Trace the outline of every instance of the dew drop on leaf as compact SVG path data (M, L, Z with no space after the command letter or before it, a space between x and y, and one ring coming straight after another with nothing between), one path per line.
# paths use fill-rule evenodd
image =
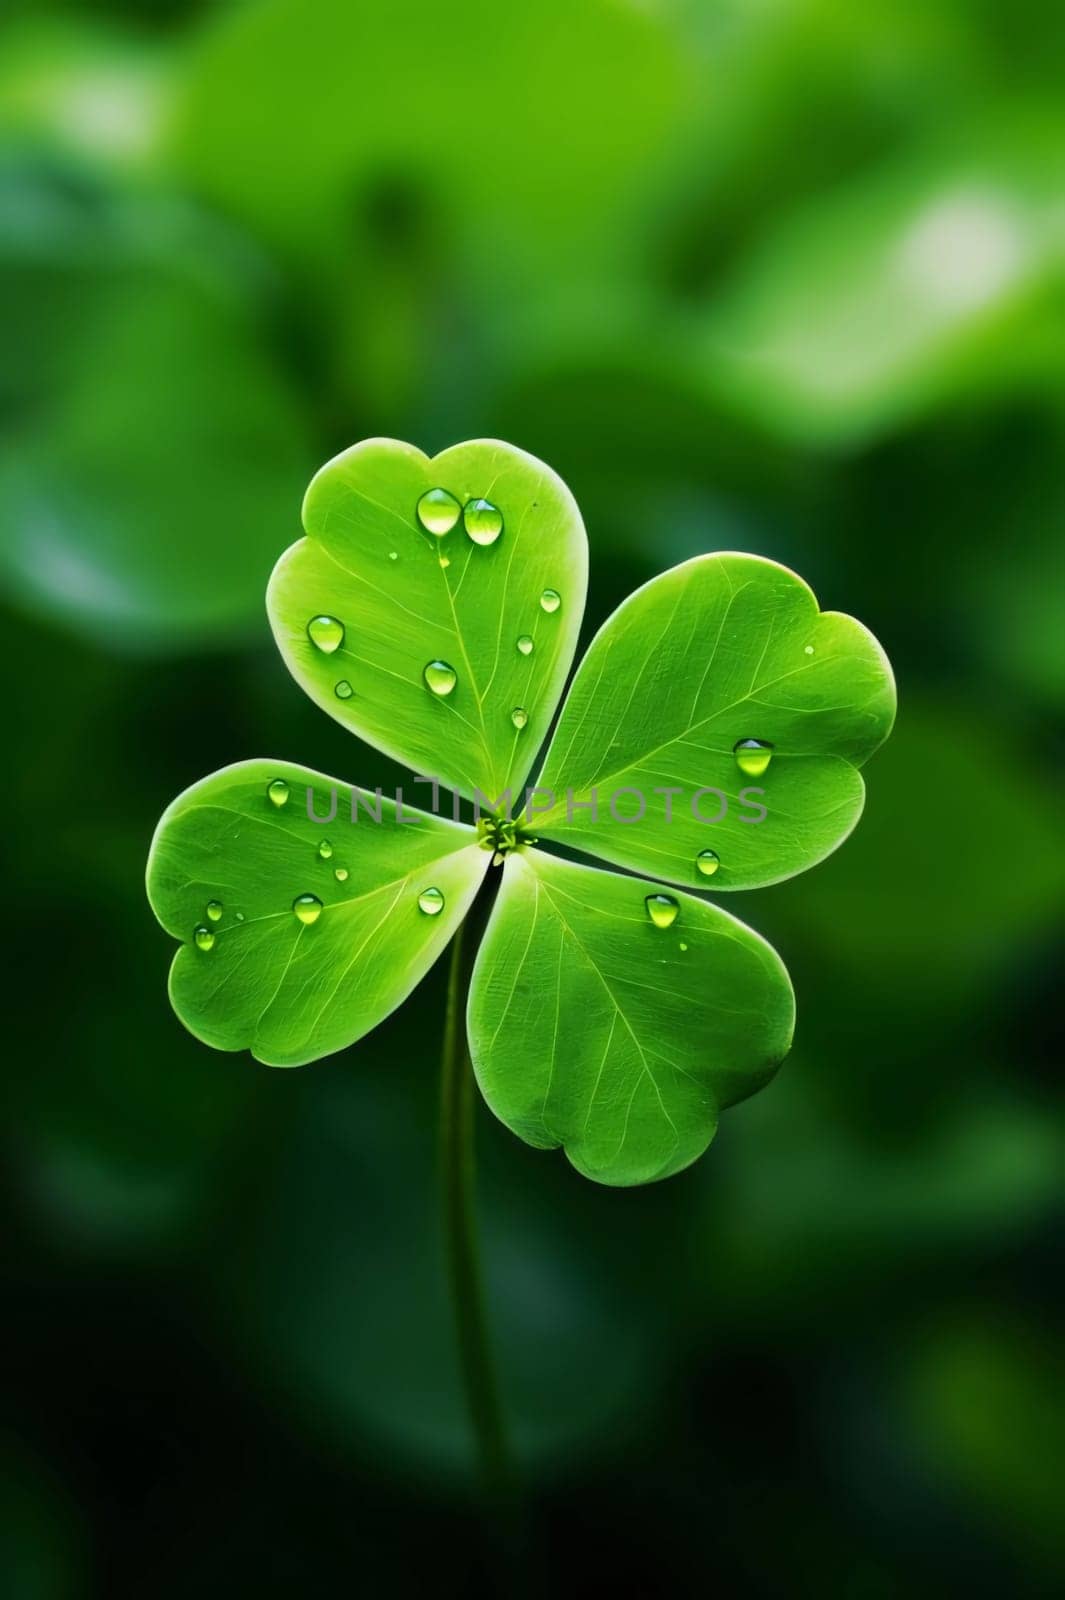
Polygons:
M738 767L745 775L753 777L761 776L769 766L773 752L773 745L769 742L751 738L738 741L732 748Z
M209 927L202 925L196 928L194 934L194 940L197 947L202 951L210 951L215 945L215 934Z
M322 903L315 895L308 893L297 896L292 904L292 909L298 921L304 925L308 926L316 922L323 908Z
M317 848L317 857L322 860L327 860L331 858L333 854L333 847L329 840L323 839L319 844Z
M706 877L712 877L718 870L720 863L719 857L716 852L709 848L698 853L696 860L696 867L700 874Z
M336 697L342 700L350 699L354 693L352 686L347 679L338 681L334 690Z
M288 802L290 792L288 783L284 780L279 778L271 781L267 787L267 795L271 803L278 808L282 807Z
M308 623L306 630L308 637L318 650L327 655L333 654L344 643L345 631L343 623L335 617L325 614L314 616Z
M523 707L515 707L511 713L511 720L515 728L522 729L527 725L528 719L528 713Z
M223 913L223 906L221 902L217 900L212 900L207 903L205 910L207 919L211 922L216 923L221 920Z
M499 509L486 499L479 498L468 501L463 510L463 521L466 532L472 541L481 546L488 546L496 542L503 530L503 516Z
M676 920L679 910L678 902L672 897L662 894L654 894L646 897L645 903L649 917L656 928L665 929L671 926Z
M534 646L534 642L531 636L526 634L519 636L516 642L517 648L520 654L527 656L532 653Z
M808 656L812 656L815 652L813 645L806 645L804 648L804 653Z
M334 876L338 882L344 882L348 879L349 873L348 869L343 867L338 867L334 869Z
M243 922L245 919L245 914L238 910L235 914L235 920L238 922Z
M435 887L428 887L419 894L418 901L419 908L425 915L434 916L439 914L444 907L445 901L444 896L440 889Z
M394 562L399 559L398 552L392 550L389 554L389 560Z
M561 597L557 590L546 588L542 593L540 599L541 608L548 614L557 612L561 604Z
M423 676L426 685L435 695L443 697L451 694L457 683L457 675L453 667L441 660L435 660L428 663L424 669Z
M454 527L461 513L459 501L445 489L435 488L422 495L417 504L417 514L419 522L430 533L437 537L442 537Z

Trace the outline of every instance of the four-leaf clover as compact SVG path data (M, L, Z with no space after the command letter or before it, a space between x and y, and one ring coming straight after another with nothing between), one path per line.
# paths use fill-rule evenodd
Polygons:
M355 1043L404 1001L450 941L491 872L496 893L470 982L466 1024L475 1075L490 1109L530 1145L564 1148L575 1168L601 1182L623 1186L665 1177L692 1163L712 1140L721 1110L766 1084L790 1047L795 1009L787 971L766 941L699 893L757 887L797 874L834 850L857 822L865 792L859 768L890 732L896 703L890 667L876 640L853 618L820 610L808 586L781 565L742 553L699 556L645 584L601 627L576 674L525 808L521 797L561 699L585 605L588 547L578 508L563 482L542 463L506 443L475 440L431 459L409 445L375 438L350 448L318 471L304 501L305 536L279 559L268 590L268 613L291 673L322 709L408 767L450 814L450 791L483 811L476 825L414 805L414 789L393 800L278 759L241 762L195 784L170 806L158 826L148 866L148 896L162 925L179 940L169 987L177 1015L204 1042L279 1066L299 1065ZM612 872L556 852L558 848L626 868Z

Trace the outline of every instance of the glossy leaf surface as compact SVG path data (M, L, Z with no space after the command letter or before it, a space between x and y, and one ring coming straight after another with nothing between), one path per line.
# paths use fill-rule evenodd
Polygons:
M211 1046L226 1050L248 1049L267 1065L294 1066L346 1047L369 1031L405 999L444 948L468 909L490 860L471 829L406 809L401 823L393 803L382 800L380 824L360 809L357 823L350 821L350 790L321 774L283 762L249 761L224 769L186 790L165 812L154 838L148 869L148 895L162 926L183 942L171 968L170 993L176 1011L189 1030ZM338 793L338 815L327 825L308 818L307 789L313 791L315 816L327 816L333 789ZM426 913L418 898L431 887L443 896L442 910ZM298 916L296 903L308 896L321 904L311 922ZM278 806L267 792L271 784L287 784L288 798ZM213 941L207 949L197 945L197 928Z
M375 438L354 446L320 469L303 503L307 536L282 556L269 583L268 610L279 648L292 674L315 702L354 732L426 777L434 777L472 799L476 790L494 800L507 786L520 787L553 716L573 655L586 595L587 545L579 510L566 487L549 468L519 449L494 441L475 441L454 447L432 460L409 444ZM484 500L502 517L502 529L490 544L478 544L465 529L471 503ZM436 489L451 497L452 527L438 536L419 521L419 501ZM328 651L315 644L307 626L320 615L336 619L343 627L343 642ZM548 612L541 601L546 589L561 596L557 608ZM527 714L520 728L513 717L517 709Z
M667 895L660 885L558 860L539 850L508 857L500 894L475 967L468 1013L471 1054L480 1087L493 1112L526 1142L543 1148L563 1145L572 1164L586 1176L613 1185L637 1184L672 1175L696 1160L714 1136L720 1111L767 1083L790 1046L795 1011L790 983L779 957L761 937L715 906L689 895ZM656 927L645 902L648 895L676 903L675 921Z
M813 593L793 572L773 562L749 555L726 554L694 558L638 589L603 626L580 664L538 782L556 798L551 812L536 819L537 832L614 862L692 887L724 890L754 887L792 876L828 855L849 833L861 812L865 790L858 768L887 736L894 716L895 692L890 667L878 643L860 623L839 613L819 611ZM745 741L757 741L770 749L764 771L743 769L735 749ZM699 857L710 848L719 859L711 880L700 871Z

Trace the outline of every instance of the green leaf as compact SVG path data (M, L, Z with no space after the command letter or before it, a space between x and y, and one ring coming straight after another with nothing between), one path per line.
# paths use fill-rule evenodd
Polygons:
M350 821L350 790L324 775L287 763L256 760L230 766L192 786L173 802L159 823L148 863L148 894L157 918L171 934L184 941L171 969L170 992L176 1012L192 1033L214 1048L250 1051L269 1066L296 1066L345 1047L366 1034L404 1000L442 951L469 908L489 862L472 829L406 809L400 822L395 803L381 800L381 823L360 808L358 823ZM309 894L322 903L316 922L307 925L294 914L294 901ZM419 909L419 895L429 887L441 890L445 906L434 916ZM308 789L316 816L328 816L332 790L338 794L337 816L327 825L307 817ZM289 785L288 799L277 807L266 792L277 779ZM193 934L199 926L215 937L211 949L198 948ZM206 909L211 901L222 905L217 923ZM323 839L333 852L325 859L319 851Z
M1020 129L975 130L958 154L936 160L909 160L826 200L812 202L773 231L715 310L703 338L688 343L716 392L785 436L817 442L861 441L946 402L971 403L975 394L1013 387L1057 391L1065 362L1065 342L1059 288L1065 245L1059 195L1061 127L1035 117Z
M521 450L492 440L458 444L432 460L408 444L373 438L347 450L319 471L303 503L306 537L288 550L277 564L268 591L268 611L278 645L290 671L315 702L345 726L420 774L439 779L471 799L477 790L494 800L509 786L519 788L550 724L573 657L585 600L588 549L580 514L568 489L550 469ZM420 497L440 487L462 505L484 497L503 514L503 530L491 545L474 544L460 519L442 538L427 532L417 519ZM341 646L327 654L310 640L307 624L321 614L341 621L345 632ZM451 693L438 696L424 682L428 663L448 663L457 677ZM562 596L551 613L540 602L545 589ZM511 718L516 708L528 715L520 729ZM519 637L533 641L528 655L518 649Z
M481 1090L494 1113L526 1142L542 1148L564 1146L570 1162L586 1176L611 1185L631 1185L670 1176L696 1160L714 1136L720 1111L768 1083L790 1045L795 1011L789 978L777 955L762 938L717 907L687 894L673 895L679 910L671 927L655 926L644 901L661 890L656 884L567 862L534 850L508 856L500 893L474 969L468 1015L471 1054Z
M7 142L60 152L113 171L150 169L158 164L169 110L176 57L140 32L96 23L87 16L25 17L4 29L4 49L0 57L0 136Z
M16 340L15 369L0 384L37 401L0 453L0 581L24 609L104 642L151 652L242 644L261 624L262 592L275 554L284 542L311 460L306 419L288 380L265 348L260 319L248 301L258 298L257 263L245 262L230 235L185 207L141 204L139 225L131 226L136 209L92 183L76 201L42 176L31 196L50 221L11 240L0 254L0 279L14 326L46 331L50 349L44 382L30 381L32 350ZM17 169L10 187L0 174L0 209L8 212L19 193Z
M861 812L865 789L858 768L890 732L896 703L889 664L873 635L848 615L819 611L813 592L793 573L772 561L742 554L697 557L652 580L623 603L595 637L575 677L538 782L555 796L550 811L534 820L537 832L612 861L689 886L724 890L757 887L792 876L827 856L847 836ZM733 751L736 744L751 738L773 746L769 767L760 776L742 772ZM696 858L711 849L720 860L711 879L700 871ZM579 805L595 797L597 814ZM670 799L656 789L680 789Z
M541 0L534 13L522 7L496 7L488 29L481 0L405 0L399 12L352 6L345 0L316 0L314 27L308 27L304 0L266 0L265 4L213 13L206 21L183 83L176 124L180 155L198 183L228 212L242 217L309 261L316 274L349 277L363 241L352 233L354 203L384 177L441 210L440 237L430 265L444 278L457 269L495 292L478 296L478 312L501 302L508 323L542 316L549 307L514 290L537 283L556 294L560 275L579 273L594 282L604 258L617 262L619 237L632 237L634 197L660 188L662 152L677 145L686 110L697 104L698 80L684 42L664 17L604 0L576 8L566 0ZM482 375L455 372L456 402ZM491 137L485 137L484 107L507 111L491 117Z

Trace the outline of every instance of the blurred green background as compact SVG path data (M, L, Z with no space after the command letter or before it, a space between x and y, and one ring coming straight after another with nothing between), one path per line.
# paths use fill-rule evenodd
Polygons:
M178 790L227 761L276 754L373 786L398 774L317 712L288 678L269 640L262 595L314 467L360 436L392 433L432 451L479 433L507 438L550 461L578 496L592 545L588 633L634 585L696 552L731 547L777 557L878 633L900 679L899 726L870 768L866 819L837 855L805 878L727 903L776 943L795 978L800 1013L794 1053L771 1089L729 1115L705 1160L659 1188L603 1192L479 1117L480 1191L493 1315L528 1492L530 1592L852 1597L1051 1594L1065 1577L1064 1437L1053 1247L1062 1153L1053 955L1065 874L1053 808L1061 760L1065 394L1065 38L1049 0L538 0L506 6L442 0L168 0L32 7L15 2L0 23L0 564L8 733L5 1430L0 1448L0 1590L12 1600L369 1593L481 1596L510 1588L470 1499L470 1458L440 1264L433 1158L441 979L353 1051L293 1074L210 1053L184 1033L165 1000L170 947L143 899L143 864L156 817Z

